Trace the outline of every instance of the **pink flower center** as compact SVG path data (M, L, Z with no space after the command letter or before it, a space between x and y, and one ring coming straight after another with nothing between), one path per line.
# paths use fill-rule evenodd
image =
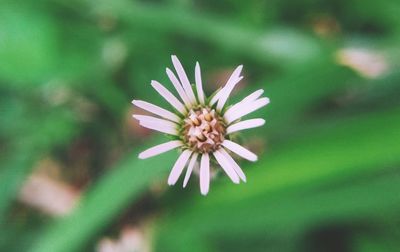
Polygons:
M222 118L216 113L214 109L206 108L199 108L201 109L192 110L188 113L188 117L184 121L184 140L189 147L194 151L202 153L207 153L215 151L220 148L221 145L224 140L224 136L226 131Z

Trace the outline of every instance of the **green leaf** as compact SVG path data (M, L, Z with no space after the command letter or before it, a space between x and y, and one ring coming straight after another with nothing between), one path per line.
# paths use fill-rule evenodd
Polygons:
M56 48L57 39L54 21L48 16L32 8L29 8L30 4L25 5L21 4L11 4L9 3L0 5L0 39L0 73L0 79L25 85L31 82L37 82L42 81L50 76L52 71L54 71L58 56Z
M169 234L174 235L186 227L190 227L192 235L199 236L220 232L228 233L234 236L244 233L258 233L267 229L272 231L292 229L296 226L313 223L337 216L353 218L362 213L366 215L376 213L378 209L390 211L394 205L400 208L400 202L397 196L399 176L391 176L383 180L363 181L362 186L365 190L360 189L358 185L349 184L341 189L337 189L337 193L328 191L324 194L309 190L328 184L352 178L362 177L379 172L385 167L400 163L400 136L397 131L400 127L399 109L372 114L368 114L340 121L331 121L324 126L272 150L256 164L247 168L247 184L237 186L229 182L212 185L209 195L202 200L196 194L192 198L172 207L164 222L158 223L162 228L159 235L163 242L159 247L175 246L174 241ZM306 190L311 193L300 196L287 196ZM357 193L360 197L355 200Z
M53 113L45 114L31 120L27 120L29 128L13 139L12 147L13 151L3 160L5 168L0 171L0 200L0 225L2 222L2 218L6 217L5 213L17 194L20 187L26 177L34 167L34 164L42 158L54 148L64 145L69 142L76 133L77 129L75 118L67 111L54 111Z
M222 18L219 19L207 14L200 15L195 12L189 10L183 11L174 7L150 5L138 2L118 1L114 1L111 5L109 1L90 1L94 9L100 14L104 13L108 14L112 13L134 26L139 25L155 31L164 31L182 34L188 37L214 45L221 49L240 54L246 47L246 55L259 61L272 63L272 62L282 67L298 66L321 57L324 49L317 39L304 33L285 27L280 27L270 28L265 32L238 24L225 22Z
M38 252L57 251L59 252L78 251L87 244L88 241L101 230L107 227L114 218L126 207L148 189L150 184L166 176L167 171L169 171L177 155L175 151L170 152L156 157L145 160L138 159L138 152L136 152L130 154L118 164L108 173L104 174L103 178L97 183L84 195L77 208L71 215L55 223L44 234L37 242L31 251Z

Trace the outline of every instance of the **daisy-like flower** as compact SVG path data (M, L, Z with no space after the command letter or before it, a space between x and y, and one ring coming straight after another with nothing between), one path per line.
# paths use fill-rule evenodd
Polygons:
M153 79L151 86L174 108L174 112L162 108L156 105L140 100L132 100L133 104L155 115L156 116L140 115L132 115L144 127L170 135L173 139L165 143L153 147L139 154L139 158L144 159L178 148L182 150L171 171L168 180L168 185L175 185L185 167L187 168L183 184L185 188L195 166L200 168L199 172L200 180L200 190L203 195L208 194L210 181L210 164L214 159L234 183L238 184L241 180L246 182L245 174L230 154L234 153L243 158L253 162L257 160L257 156L252 152L231 140L231 134L243 130L261 126L266 122L260 118L240 121L242 117L268 104L270 100L266 97L260 98L264 91L261 89L254 92L232 106L226 106L229 95L242 78L241 73L243 66L239 66L235 69L225 85L208 99L203 90L200 66L197 61L195 68L195 85L192 86L178 58L173 55L172 60L177 75L167 67L166 72L178 94L179 99L161 84Z

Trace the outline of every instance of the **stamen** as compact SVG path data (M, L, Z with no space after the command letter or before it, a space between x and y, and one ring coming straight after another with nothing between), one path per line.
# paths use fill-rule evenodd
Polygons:
M212 119L211 115L207 113L207 114L204 115L205 118L209 123Z
M184 121L184 143L193 151L203 153L209 153L219 149L223 141L225 140L224 136L226 132L225 127L222 122L222 118L212 109L208 108L200 108L195 110L192 109L189 113L188 117Z

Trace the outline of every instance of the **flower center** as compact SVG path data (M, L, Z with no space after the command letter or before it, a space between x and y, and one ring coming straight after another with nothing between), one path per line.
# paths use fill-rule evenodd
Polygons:
M203 153L207 153L215 151L220 148L221 145L224 140L224 136L226 131L222 118L216 113L214 109L206 108L202 108L198 109L192 109L189 111L188 116L184 121L184 140L189 147L194 151Z

